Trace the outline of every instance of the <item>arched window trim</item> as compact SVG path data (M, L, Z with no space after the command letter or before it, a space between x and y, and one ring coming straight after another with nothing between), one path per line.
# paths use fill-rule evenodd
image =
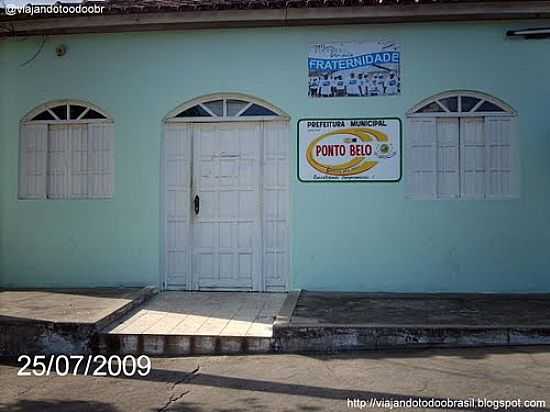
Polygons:
M450 90L434 95L421 101L412 107L407 113L407 117L473 117L496 116L517 116L517 112L509 105L501 100L483 92L468 90ZM460 97L472 97L481 100L468 111L462 111ZM452 97L458 97L458 107L457 111L449 111L445 105L440 100ZM486 101L499 107L504 111L486 112L479 112L475 111ZM434 102L443 109L443 112L417 112L422 108Z
M102 109L91 103L86 101L71 99L63 99L59 100L49 101L36 107L29 112L22 118L21 123L44 124L53 124L96 123L114 123L112 116ZM70 105L86 107L84 111L78 115L77 119L69 119L69 113L67 113L67 119L59 119L59 118L52 109L59 106L63 106L67 106L67 111ZM83 119L90 110L93 110L106 118ZM47 112L54 118L50 120L32 120L37 116L44 112Z
M162 120L166 123L212 122L257 121L284 120L289 120L290 116L279 108L264 100L249 95L238 93L215 93L196 98L184 103L173 110ZM276 114L267 116L246 116L240 115L254 104L265 107ZM239 112L232 116L227 116L227 100L240 100L248 103ZM211 115L209 116L185 117L175 117L180 113L195 106L199 106ZM223 116L218 116L207 107L206 103L223 100Z
M519 142L517 129L518 113L512 107L495 97L476 91L453 90L437 94L421 101L407 112L407 166L406 175L408 198L433 200L438 199L516 199L520 197L521 189ZM461 111L460 98L465 96L476 98L478 102L470 102L471 110ZM499 111L475 111L485 102L498 106ZM456 111L450 111L455 107L446 107L442 100L457 97ZM437 105L431 108L437 110L437 106L444 111L435 111L417 112L428 105Z
M105 199L113 198L114 176L114 122L111 116L95 105L88 102L71 99L64 99L43 103L26 114L20 121L19 142L19 167L18 200L34 200ZM71 106L79 106L77 111L71 111ZM93 110L93 116L86 118L86 114ZM42 114L41 119L34 119Z

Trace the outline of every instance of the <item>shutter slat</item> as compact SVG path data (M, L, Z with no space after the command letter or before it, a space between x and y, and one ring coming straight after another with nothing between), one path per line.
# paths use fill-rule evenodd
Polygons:
M408 196L417 199L432 199L436 197L436 120L432 118L409 118L408 163Z
M461 118L461 167L462 171L461 184L461 196L465 198L480 199L485 197L486 185L486 141L484 131L484 119L480 117L478 118Z
M514 119L507 117L487 116L485 120L486 139L487 145L486 153L487 175L487 197L492 198L507 198L519 196L519 175L517 153L517 145L514 127Z
M439 118L437 121L437 198L457 198L459 194L459 155L459 125L458 118Z
M84 198L88 197L87 165L88 161L88 129L86 125L71 125L69 134L71 153L71 158L70 177L71 187L70 198Z
M26 124L21 127L20 142L20 161L19 184L19 199L42 199L46 197L46 181L47 177L46 170L47 146L48 126L45 124Z
M51 199L63 199L67 197L68 190L67 185L68 182L67 173L68 166L67 161L68 133L68 125L50 125L47 140L47 197Z
M88 196L91 198L111 198L113 194L113 177L114 179L113 165L114 129L112 124L90 124L88 127L88 170L87 174L88 190Z

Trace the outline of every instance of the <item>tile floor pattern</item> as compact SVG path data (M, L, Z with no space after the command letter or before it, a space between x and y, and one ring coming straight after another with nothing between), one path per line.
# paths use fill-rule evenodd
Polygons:
M120 320L104 331L110 334L184 335L227 336L272 337L272 327L275 316L279 311L286 297L285 293L213 292L163 292L153 298L138 309Z

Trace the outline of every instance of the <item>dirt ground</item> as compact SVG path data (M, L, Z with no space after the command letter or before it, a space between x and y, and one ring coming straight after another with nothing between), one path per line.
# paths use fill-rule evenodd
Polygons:
M376 401L424 402L427 406L408 410L425 410L436 409L433 402L464 401L478 402L480 398L492 402L510 400L522 403L511 404L506 410L504 404L486 403L465 404L454 410L484 411L497 410L550 411L550 347L516 347L512 348L492 348L367 352L326 356L308 355L221 356L217 357L158 358L152 359L152 370L147 377L95 377L79 374L75 376L21 377L16 374L21 365L14 361L0 362L0 411L38 411L42 412L89 411L122 412L155 411L225 412L234 411L300 411L391 410L389 403L370 404L372 398ZM538 405L527 405L524 401L539 401ZM360 401L364 401L362 410Z

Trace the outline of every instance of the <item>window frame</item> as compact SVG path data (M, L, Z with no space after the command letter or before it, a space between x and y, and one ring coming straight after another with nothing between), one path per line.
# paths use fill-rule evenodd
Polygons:
M415 169L412 165L417 160L413 159L413 145L418 144L407 138L407 166L406 170L407 190L407 198L414 200L506 200L520 198L520 180L521 164L518 149L517 121L518 113L509 105L497 98L482 92L467 90L450 90L432 96L421 101L415 105L407 112L409 135L411 136L417 132L411 128L420 126L413 125L415 120L419 121L423 119L434 122L434 129L435 137L434 146L436 153L434 173L435 183L435 191L431 194L425 194L412 190L412 175ZM509 191L498 195L491 194L486 185L488 180L484 180L484 192L478 196L467 195L463 190L462 183L465 178L466 171L464 168L462 119L482 118L485 155L483 161L488 162L489 157L487 138L487 124L490 119L510 119L509 131L510 135L510 146L512 151L510 159L512 173ZM458 154L457 175L459 186L456 196L440 195L437 190L440 171L437 154L439 145L438 126L438 119L449 119L454 117L458 122L457 150ZM462 97L472 97L480 100L469 110L462 111ZM451 97L457 97L457 111L451 111L440 101ZM486 101L499 107L503 111L475 111ZM418 112L432 102L443 108L444 112ZM490 173L486 166L484 173Z
M114 192L115 169L114 158L114 146L115 142L114 129L114 121L111 115L97 106L86 101L71 99L64 99L51 101L41 104L30 111L21 119L19 128L18 181L17 200L89 200L112 199ZM49 196L48 189L49 163L48 158L50 150L49 142L51 126L70 126L72 125L86 125L87 135L89 139L90 128L96 126L111 126L109 141L108 159L110 170L110 189L100 194L88 192L86 196L73 196L70 178L66 179L63 196ZM40 194L24 192L24 180L27 175L22 175L23 165L23 139L27 137L24 131L27 126L45 126L45 144L45 162L43 166L44 181L40 190ZM70 157L66 161L71 170L64 172L71 177L73 173L72 158L72 142L68 141L64 158ZM70 119L71 106L81 106L85 108L75 119ZM61 106L66 106L66 119L60 119L52 109ZM53 118L48 120L32 120L37 116L47 111ZM91 109L105 118L83 118ZM86 178L96 175L87 165Z
M225 122L235 122L250 121L255 122L277 120L290 120L289 115L270 103L261 99L238 93L217 93L203 96L184 103L173 110L163 119L163 123L182 123ZM242 116L241 114L254 104L264 107L273 112L275 115L247 116ZM239 100L248 103L233 116L227 116L227 100ZM199 106L210 114L210 116L184 117L176 117L182 112L196 106ZM205 104L218 100L223 100L223 116L218 116L209 109Z
M517 117L517 112L511 106L499 99L485 93L467 90L450 90L434 95L421 101L413 106L407 113L407 118L416 117L476 117L499 116L508 116ZM470 111L461 111L462 101L461 97L471 97L481 99ZM454 112L449 111L445 106L440 103L440 100L450 97L458 97L458 109ZM474 111L486 101L500 107L504 111L486 112L480 112ZM442 107L445 110L442 112L419 112L419 110L433 102L434 102Z
M65 99L63 100L55 100L44 103L36 107L24 116L21 121L21 126L28 123L39 124L72 124L95 123L114 123L112 116L97 106L91 103L85 101L69 99ZM70 109L70 105L80 106L84 106L86 109L79 115L77 119L69 119ZM52 109L66 104L67 108L67 119L59 119ZM93 110L104 116L104 119L81 119L89 110ZM55 118L52 120L33 120L33 118L46 111L48 112Z

